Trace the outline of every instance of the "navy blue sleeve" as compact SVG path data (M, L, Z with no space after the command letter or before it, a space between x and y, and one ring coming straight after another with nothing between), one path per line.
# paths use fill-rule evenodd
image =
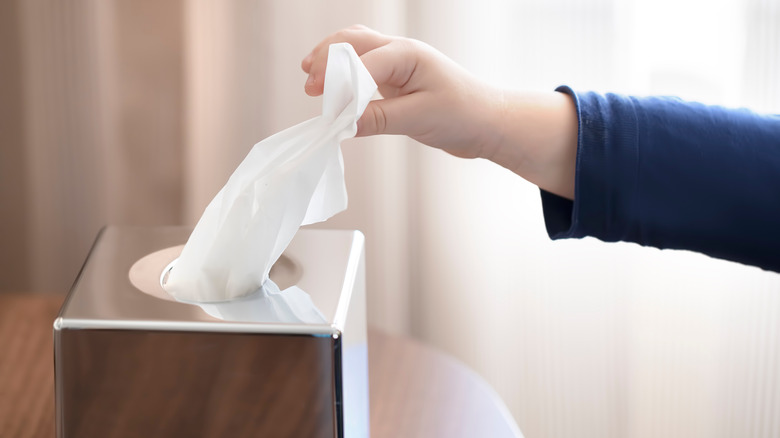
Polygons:
M729 109L661 97L638 98L612 94L576 93L567 87L559 87L557 91L569 94L575 101L579 123L575 192L575 201L570 201L545 191L541 193L547 232L552 239L592 236L605 241L628 241L659 248L686 249L775 271L780 271L780 116L760 115L744 109Z

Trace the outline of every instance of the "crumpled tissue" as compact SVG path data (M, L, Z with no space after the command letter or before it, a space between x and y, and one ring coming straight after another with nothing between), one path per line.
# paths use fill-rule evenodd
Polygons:
M290 301L269 278L270 269L281 255L301 226L325 220L348 207L340 142L355 135L359 119L378 87L352 47L347 42L329 46L321 115L280 132L257 143L207 207L167 277L163 288L178 301L198 303L210 314L222 317L220 308L206 303L237 301L231 306L237 308L247 300L263 301L272 308L281 308L294 319L301 319L301 315L314 319L299 291L311 299L300 289L289 291ZM243 320L254 318L242 316Z

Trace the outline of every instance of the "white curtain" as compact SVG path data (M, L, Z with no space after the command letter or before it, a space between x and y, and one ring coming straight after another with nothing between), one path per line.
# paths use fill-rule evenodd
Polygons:
M485 162L462 161L422 148L414 150L419 170L414 217L416 258L412 306L413 333L461 358L488 379L504 398L527 437L772 437L780 435L780 275L687 252L661 251L625 244L604 244L593 239L550 243L544 231L538 191L509 172ZM430 0L409 5L409 33L436 46L485 79L506 87L550 89L564 83L577 89L644 94L674 94L690 99L780 113L780 8L777 1L735 1L563 0L458 2Z
M644 94L674 94L691 99L780 113L780 7L777 0L577 0L259 1L230 2L74 0L67 2L33 0L4 3L3 31L19 38L1 41L15 67L3 66L3 110L18 103L19 123L2 132L3 244L0 249L3 290L66 291L100 224L191 224L255 141L319 113L320 100L304 96L299 61L324 35L354 22L427 41L484 79L506 87L548 90L565 83L576 89ZM550 243L544 231L538 190L510 172L486 161L457 159L400 137L349 140L344 146L350 208L320 227L361 228L368 238L369 321L379 329L418 337L463 360L495 386L527 437L780 437L780 275L683 251L660 251L629 244L605 244L592 239Z

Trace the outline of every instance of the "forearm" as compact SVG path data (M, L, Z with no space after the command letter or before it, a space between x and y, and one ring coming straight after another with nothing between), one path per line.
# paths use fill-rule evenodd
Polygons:
M556 92L527 92L505 91L497 108L496 126L490 128L496 131L495 145L492 149L485 151L488 159L509 169L545 190L568 199L574 199L578 125L576 110L573 100L567 94Z
M773 270L780 269L780 117L759 115L749 111L712 107L671 98L641 98L578 92L579 142L576 173L576 200L570 202L548 193L542 194L548 231L553 238L593 236L606 241L629 241L661 248L688 249Z

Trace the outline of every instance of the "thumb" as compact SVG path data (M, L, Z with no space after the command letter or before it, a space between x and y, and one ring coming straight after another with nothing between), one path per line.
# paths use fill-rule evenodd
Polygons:
M383 134L387 125L387 116L383 107L384 100L374 100L369 103L357 123L357 131L356 136L359 137Z
M410 134L410 120L414 115L414 111L412 99L413 94L394 98L373 100L367 106L364 112L357 123L357 137L385 134Z

